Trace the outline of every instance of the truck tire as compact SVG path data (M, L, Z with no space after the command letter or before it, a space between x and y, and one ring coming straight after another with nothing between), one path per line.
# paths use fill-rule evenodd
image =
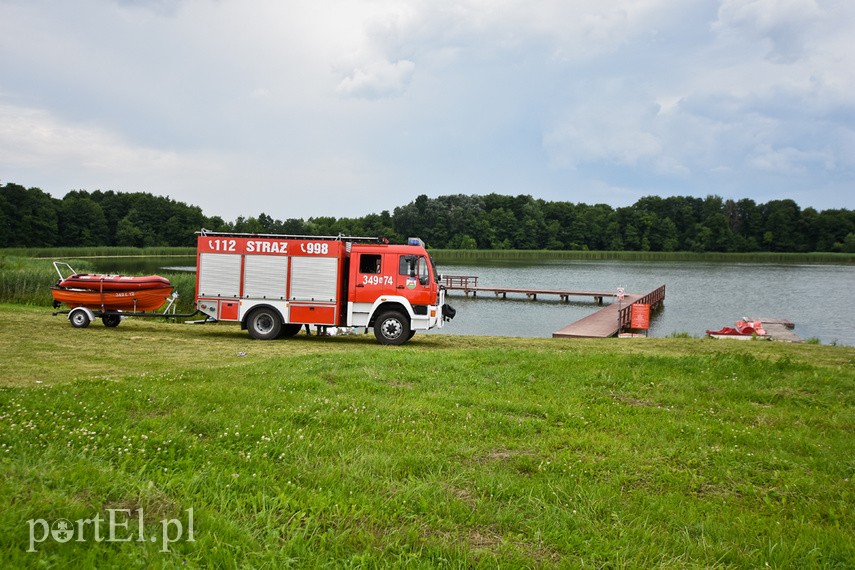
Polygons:
M400 345L411 338L409 318L397 311L387 311L380 314L375 321L374 326L374 332L378 343L386 345Z
M246 326L250 337L259 340L268 340L278 338L282 325L279 313L271 308L265 307L261 307L251 312L246 321Z
M281 330L279 334L279 338L289 338L294 336L298 334L303 327L304 326L300 324L290 323L282 326Z

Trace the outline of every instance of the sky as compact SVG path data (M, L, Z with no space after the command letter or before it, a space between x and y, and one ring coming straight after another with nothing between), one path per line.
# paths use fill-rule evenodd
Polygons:
M851 0L257 0L0 0L0 182L40 188L58 198L72 190L149 192L192 204L227 220L264 213L280 219L320 216L357 217L407 204L421 194L527 194L547 200L625 206L650 195L795 200L801 207L855 209L855 3Z

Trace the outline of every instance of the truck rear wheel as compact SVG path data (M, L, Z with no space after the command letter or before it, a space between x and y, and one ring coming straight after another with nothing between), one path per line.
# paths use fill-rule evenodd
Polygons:
M409 319L401 313L397 311L387 311L378 316L374 325L374 331L376 339L380 344L389 345L400 345L411 338Z
M289 338L294 336L299 333L303 326L300 324L290 323L282 326L281 330L279 334L279 338Z
M246 325L250 337L259 340L268 340L278 338L282 325L278 312L266 307L262 307L253 311L247 319Z

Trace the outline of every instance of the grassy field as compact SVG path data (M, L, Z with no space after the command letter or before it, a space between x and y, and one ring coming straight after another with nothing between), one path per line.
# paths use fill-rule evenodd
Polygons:
M129 319L116 328L75 329L43 308L0 304L0 505L0 564L4 567L294 567L335 566L665 568L855 568L855 459L852 452L855 421L855 348L685 339L571 341L419 335L403 348L381 347L369 336L324 338L302 336L275 342L252 341L234 325L197 326ZM51 535L63 518L69 522L73 535Z

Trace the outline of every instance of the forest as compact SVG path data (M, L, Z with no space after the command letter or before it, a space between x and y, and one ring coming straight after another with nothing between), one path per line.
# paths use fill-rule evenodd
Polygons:
M686 196L644 197L628 207L541 200L528 195L448 195L431 198L422 194L406 205L356 218L323 217L276 219L265 213L228 221L216 216L206 216L200 207L144 192L91 191L75 190L58 199L39 189L8 183L0 187L0 247L193 246L199 228L226 232L387 237L392 243L419 235L431 249L465 249L736 252L855 252L855 210L802 208L790 199L757 203L751 199L731 200L712 195L702 198Z

